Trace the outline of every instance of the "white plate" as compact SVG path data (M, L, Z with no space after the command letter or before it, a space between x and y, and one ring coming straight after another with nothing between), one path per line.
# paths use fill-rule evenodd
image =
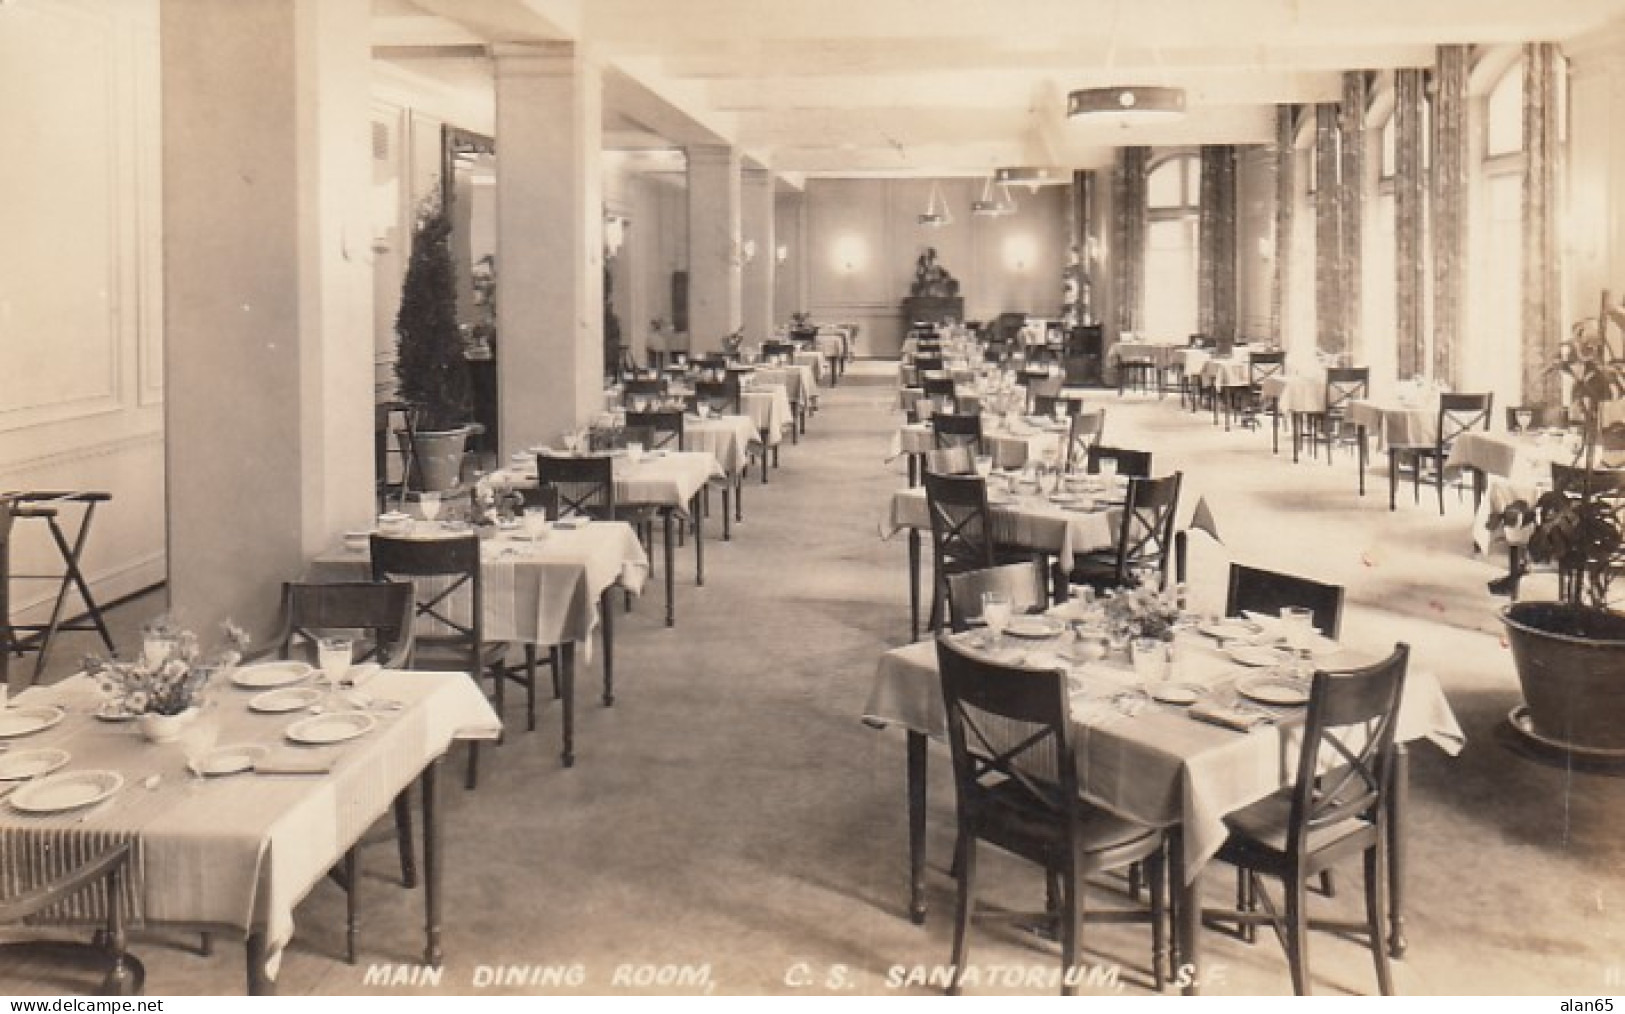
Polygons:
M1286 653L1264 646L1240 644L1235 644L1227 647L1226 652L1231 659L1245 666L1264 667L1279 665L1289 660Z
M293 724L286 731L287 738L298 743L317 745L344 742L369 732L376 724L372 716L359 712L341 712L312 717Z
M54 726L64 718L63 709L52 706L35 706L0 710L0 738L18 737L34 733Z
M237 686L247 688L272 688L286 686L297 683L309 677L313 671L311 665L295 661L274 661L237 668L232 674L231 681Z
M1149 688L1150 695L1159 702L1175 705L1190 705L1202 698L1206 692L1206 688L1197 684L1172 682L1152 684Z
M315 687L284 687L258 695L250 700L248 705L250 710L263 713L283 713L302 710L322 700L323 692Z
M90 805L108 798L122 787L124 779L118 772L104 770L91 770L58 774L36 781L30 782L10 795L10 804L17 810L28 813L58 813Z
M191 764L192 771L202 776L224 776L251 770L257 762L268 753L267 747L259 745L234 745L215 748Z
M1026 638L1047 638L1059 636L1066 628L1063 621L1048 616L1022 616L1011 618L1004 632L1011 636Z
M1200 633L1221 640L1253 639L1263 634L1263 627L1257 623L1237 618L1230 618L1204 624L1198 628Z
M38 749L0 755L0 780L27 780L48 774L66 764L70 757L66 751L55 749Z
M1302 683L1286 678L1271 676L1255 676L1237 682L1237 692L1250 699L1264 704L1289 706L1306 704L1309 699L1309 689Z

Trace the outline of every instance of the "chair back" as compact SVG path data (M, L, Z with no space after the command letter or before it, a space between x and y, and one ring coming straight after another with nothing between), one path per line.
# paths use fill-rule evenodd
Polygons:
M477 679L481 671L480 653L483 642L483 583L481 577L479 538L475 534L425 540L373 534L370 539L372 575L375 583L406 579L413 587L413 624L417 643L454 651L466 670ZM468 620L462 620L458 602L465 590L468 596Z
M967 446L973 448L973 453L977 453L983 436L981 415L977 413L967 413L961 414L944 413L934 415L932 419L933 441L937 449L953 446Z
M925 456L925 467L927 471L945 475L976 475L974 448L966 443L928 450Z
M927 471L923 479L931 525L934 562L940 580L952 573L992 567L994 563L994 548L985 480L978 475L946 475Z
M1134 584L1134 571L1155 565L1161 573L1160 584L1165 585L1174 550L1174 525L1182 473L1176 472L1163 478L1131 478L1121 520L1117 542L1116 581L1121 586L1128 587Z
M1510 432L1517 432L1521 428L1546 429L1566 427L1568 423L1567 408L1562 405L1535 404L1510 406L1505 407L1505 427ZM1529 412L1529 421L1526 427L1519 427L1519 414L1523 412Z
M954 398L956 394L956 386L954 380L948 376L933 376L929 377L922 377L921 382L922 391L925 397L930 398L945 397Z
M551 522L557 520L559 512L559 497L557 487L539 483L534 486L522 486L515 488L526 510L539 509L544 512L544 517Z
M1188 347L1195 349L1210 349L1214 347L1213 339L1208 335L1201 333L1193 333L1188 336Z
M668 382L664 377L628 379L623 384L622 404L626 407L642 411L664 398L668 390Z
M655 411L626 413L626 429L644 429L650 437L644 444L645 448L679 451L686 450L684 427L684 411L668 409Z
M1441 393L1437 420L1438 448L1449 448L1458 436L1474 429L1489 430L1492 416L1493 392L1481 393Z
M1616 495L1625 492L1625 469L1587 469L1582 466L1569 465L1554 461L1550 465L1553 491L1575 497L1588 492L1593 495Z
M1323 583L1289 574L1231 563L1225 615L1238 616L1247 611L1275 616L1284 607L1292 606L1312 609L1312 624L1324 635L1335 640L1340 636L1341 613L1345 592L1342 586Z
M1080 468L1088 468L1090 464L1089 451L1099 446L1103 434L1106 414L1104 408L1091 412L1080 412L1073 415L1070 422L1064 466L1067 472L1075 472Z
M1047 605L1044 574L1038 563L1030 561L952 574L947 577L950 626L957 633L967 630L971 622L981 619L983 594L993 591L1003 591L1009 595L1013 614L1041 612Z
M1086 404L1083 399L1075 396L1038 394L1033 396L1033 409L1035 415L1046 417L1055 416L1058 410L1064 413L1069 418L1078 416L1086 410Z
M946 636L937 637L937 654L954 771L960 832L999 841L1013 824L1025 841L1048 841L1053 851L1062 855L1077 823L1078 794L1076 756L1064 672L1000 664L963 651Z
M1250 386L1257 387L1267 378L1283 375L1284 371L1285 354L1279 351L1265 352L1255 352L1249 357L1248 376Z
M9 599L11 531L14 519L13 512L14 498L0 493L0 685L7 681L13 636Z
M1300 857L1310 852L1319 832L1349 819L1365 819L1378 837L1385 833L1387 807L1384 800L1391 787L1395 734L1408 663L1409 646L1400 642L1389 657L1368 667L1346 671L1317 671L1313 678L1288 827L1287 849Z
M941 373L945 371L945 364L941 354L927 355L921 355L917 354L914 359L914 367L918 376L922 377L930 373Z
M1326 372L1325 400L1327 414L1340 415L1345 413L1352 402L1369 397L1370 381L1369 367L1329 367Z
M760 350L762 358L768 360L782 359L789 362L797 349L793 342L783 341L763 341Z
M695 381L693 402L696 411L703 409L714 415L741 415L741 394L737 378L731 376L723 380L707 380L703 379Z
M558 499L558 512L563 515L580 515L603 521L614 520L616 507L612 457L605 455L571 456L538 455L538 484L554 488Z
M1151 475L1152 459L1152 452L1103 446L1097 443L1087 448L1087 474L1098 474L1100 460L1110 458L1118 463L1118 474L1130 477L1147 478Z
M301 648L313 656L317 640L339 631L361 635L361 648L354 660L398 668L408 665L413 640L414 588L408 580L378 582L284 583L282 595L283 627L278 653L285 659Z

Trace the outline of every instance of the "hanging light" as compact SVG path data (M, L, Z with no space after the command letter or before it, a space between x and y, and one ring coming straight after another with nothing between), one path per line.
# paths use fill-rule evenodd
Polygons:
M1083 117L1102 122L1114 122L1124 126L1172 121L1183 116L1186 109L1186 95L1182 88L1159 86L1115 86L1077 89L1069 93L1068 101L1068 117Z
M1000 185L1024 185L1035 192L1039 186L1064 183L1069 181L1070 171L1056 167L1023 165L1024 166L1007 166L996 169L994 178Z
M1013 213L1016 209L1016 204L1005 183L998 183L998 197L994 195L994 177L990 175L984 179L984 187L980 198L972 202L971 209L974 216L995 217Z
M933 180L927 208L925 212L918 216L918 223L923 226L939 227L951 224L952 218L947 204L941 192L939 183Z

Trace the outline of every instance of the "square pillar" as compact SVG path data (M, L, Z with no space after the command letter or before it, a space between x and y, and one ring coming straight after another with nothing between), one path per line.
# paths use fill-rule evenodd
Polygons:
M502 288L498 302L499 424L502 457L536 444L554 442L567 428L587 423L602 407L604 293L601 71L571 43L495 46L498 238L497 259Z
M269 632L279 604L279 583L300 577L308 561L347 529L365 526L374 513L372 289L368 123L372 69L369 0L265 0L244 4L197 0L163 0L160 9L163 189L166 472L171 607L207 641L221 619L232 618L260 638Z
M694 145L687 147L689 230L689 322L690 348L696 355L720 350L724 336L742 327L742 267L740 158L736 150L728 146Z
M742 265L742 320L747 340L754 342L772 337L776 323L774 301L776 265L775 192L773 174L766 168L746 165L741 172L742 234L745 248L754 254Z

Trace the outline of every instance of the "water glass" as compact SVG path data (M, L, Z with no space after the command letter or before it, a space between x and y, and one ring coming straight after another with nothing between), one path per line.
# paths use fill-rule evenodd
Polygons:
M1118 463L1117 459L1109 457L1101 457L1098 462L1099 473L1105 480L1114 480L1118 472Z
M1279 614L1284 636L1292 647L1302 649L1308 647L1314 637L1313 610L1305 607L1288 606L1281 608Z
M1009 623L1012 612L1012 602L1008 593L1001 591L987 591L982 596L982 618L992 637L992 646L996 648L1002 643L1002 636Z
M975 466L977 474L985 478L991 474L993 463L993 458L989 455L979 455L975 457Z
M538 540L544 537L550 531L551 523L547 517L545 509L540 507L530 507L525 509L524 516L524 526L527 533L533 540Z
M419 498L419 504L420 512L424 520L432 522L437 519L440 513L441 503L440 494L436 492L422 492Z
M336 690L346 675L352 662L353 642L349 637L321 637L318 642L318 664L331 690Z
M641 460L644 450L643 443L634 441L626 443L626 448L628 455L633 461L637 461Z

